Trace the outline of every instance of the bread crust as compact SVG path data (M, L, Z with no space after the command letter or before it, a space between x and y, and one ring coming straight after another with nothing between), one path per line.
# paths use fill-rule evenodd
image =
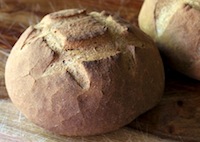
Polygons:
M195 79L200 80L200 73L199 71L200 67L199 60L200 56L199 52L200 42L200 33L199 35L200 27L200 0L179 0L175 1L171 0L157 0L155 3L155 0L146 0L140 13L139 18L139 24L141 29L153 38L156 42L164 58L166 63L168 64L174 69L190 77ZM149 17L150 16L149 20L144 17ZM147 5L151 2L151 6Z
M152 40L138 29L119 18L110 16L104 12L100 13L87 13L83 10L70 9L50 14L43 18L39 24L29 27L22 35L12 50L6 65L6 71L5 75L6 81L6 85L10 98L17 108L21 110L25 116L38 125L55 133L63 135L74 136L82 136L98 134L113 131L129 123L138 116L154 106L158 103L163 93L164 85L164 74L162 62L159 53Z

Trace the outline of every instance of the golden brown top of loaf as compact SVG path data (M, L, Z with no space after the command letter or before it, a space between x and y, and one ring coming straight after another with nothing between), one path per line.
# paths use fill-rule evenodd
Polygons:
M49 14L49 15L45 16L39 24L34 27L38 32L40 36L44 37L44 39L49 45L52 50L59 52L65 51L66 52L75 52L73 53L79 52L80 56L84 57L86 61L87 60L94 60L101 57L110 56L117 53L119 51L123 50L125 45L124 46L118 45L123 40L128 40L119 38L119 35L128 32L128 24L122 22L117 19L113 18L112 16L108 16L105 12L100 13L94 12L87 14L85 10L71 9L73 10L65 10ZM90 56L87 57L87 55L81 52L87 52ZM117 37L119 42L113 43ZM101 53L103 54L98 54Z
M33 27L34 29L27 41L31 40L35 38L42 37L48 47L52 49L57 55L57 56L53 61L50 68L47 68L43 76L55 73L59 70L67 70L79 83L83 88L89 88L89 80L86 73L84 68L82 62L87 61L93 61L108 58L116 55L122 52L126 52L126 47L129 45L133 45L136 47L141 47L144 45L138 39L139 34L135 33L135 38L130 39L130 34L134 34L134 31L131 32L130 25L123 21L122 19L116 18L104 12L98 13L96 12L88 13L84 10L70 9L72 10L65 10L49 14L42 19L40 23L39 23ZM61 64L60 60L63 60L63 64ZM143 39L144 34L140 37ZM24 46L29 46L28 44Z

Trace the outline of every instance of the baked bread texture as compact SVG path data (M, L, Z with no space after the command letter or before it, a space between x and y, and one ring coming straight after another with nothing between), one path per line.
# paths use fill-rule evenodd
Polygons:
M145 0L139 15L139 25L142 30L153 38L158 45L161 53L164 58L166 63L176 70L190 77L195 79L200 80L200 0Z
M24 115L36 124L48 130L58 134L72 136L80 136L93 135L113 131L129 123L138 116L156 105L159 101L163 93L164 85L164 74L163 65L159 53L152 40L137 28L129 24L120 18L110 15L105 12L94 12L88 13L84 10L74 9L64 10L49 14L42 19L37 25L31 26L24 32L13 48L7 62L5 75L7 91L12 101L16 106Z

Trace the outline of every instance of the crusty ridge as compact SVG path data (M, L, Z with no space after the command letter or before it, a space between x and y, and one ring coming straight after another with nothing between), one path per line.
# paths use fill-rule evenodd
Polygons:
M65 70L69 72L81 87L85 89L89 88L90 84L90 80L82 62L87 61L93 61L111 57L116 55L124 50L125 43L128 44L126 40L121 38L119 34L125 34L128 30L128 24L124 23L119 23L116 18L115 20L112 16L108 16L105 12L100 13L94 12L87 14L85 10L71 9L73 10L65 10L53 13L48 15L44 17L40 23L34 26L34 27L38 33L38 37L42 37L50 49L51 48L57 55L56 59L54 59L46 70L44 76L58 71L56 70ZM112 42L116 40L118 42Z

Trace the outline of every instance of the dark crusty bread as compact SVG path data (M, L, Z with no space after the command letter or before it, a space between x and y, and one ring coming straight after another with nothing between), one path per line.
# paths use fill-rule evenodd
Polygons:
M39 24L29 27L22 35L12 50L6 65L6 72L5 74L7 90L12 101L23 113L28 118L38 125L55 133L71 136L91 135L113 131L129 123L139 115L143 113L157 104L163 94L164 82L164 76L163 65L158 50L151 39L138 29L119 18L110 16L104 12L100 13L94 12L88 14L85 10L70 9L52 13L44 17Z
M176 70L186 75L195 79L200 80L200 0L145 0L139 15L139 25L142 30L153 38L157 43L161 52L163 55L164 59L166 59L166 63Z

